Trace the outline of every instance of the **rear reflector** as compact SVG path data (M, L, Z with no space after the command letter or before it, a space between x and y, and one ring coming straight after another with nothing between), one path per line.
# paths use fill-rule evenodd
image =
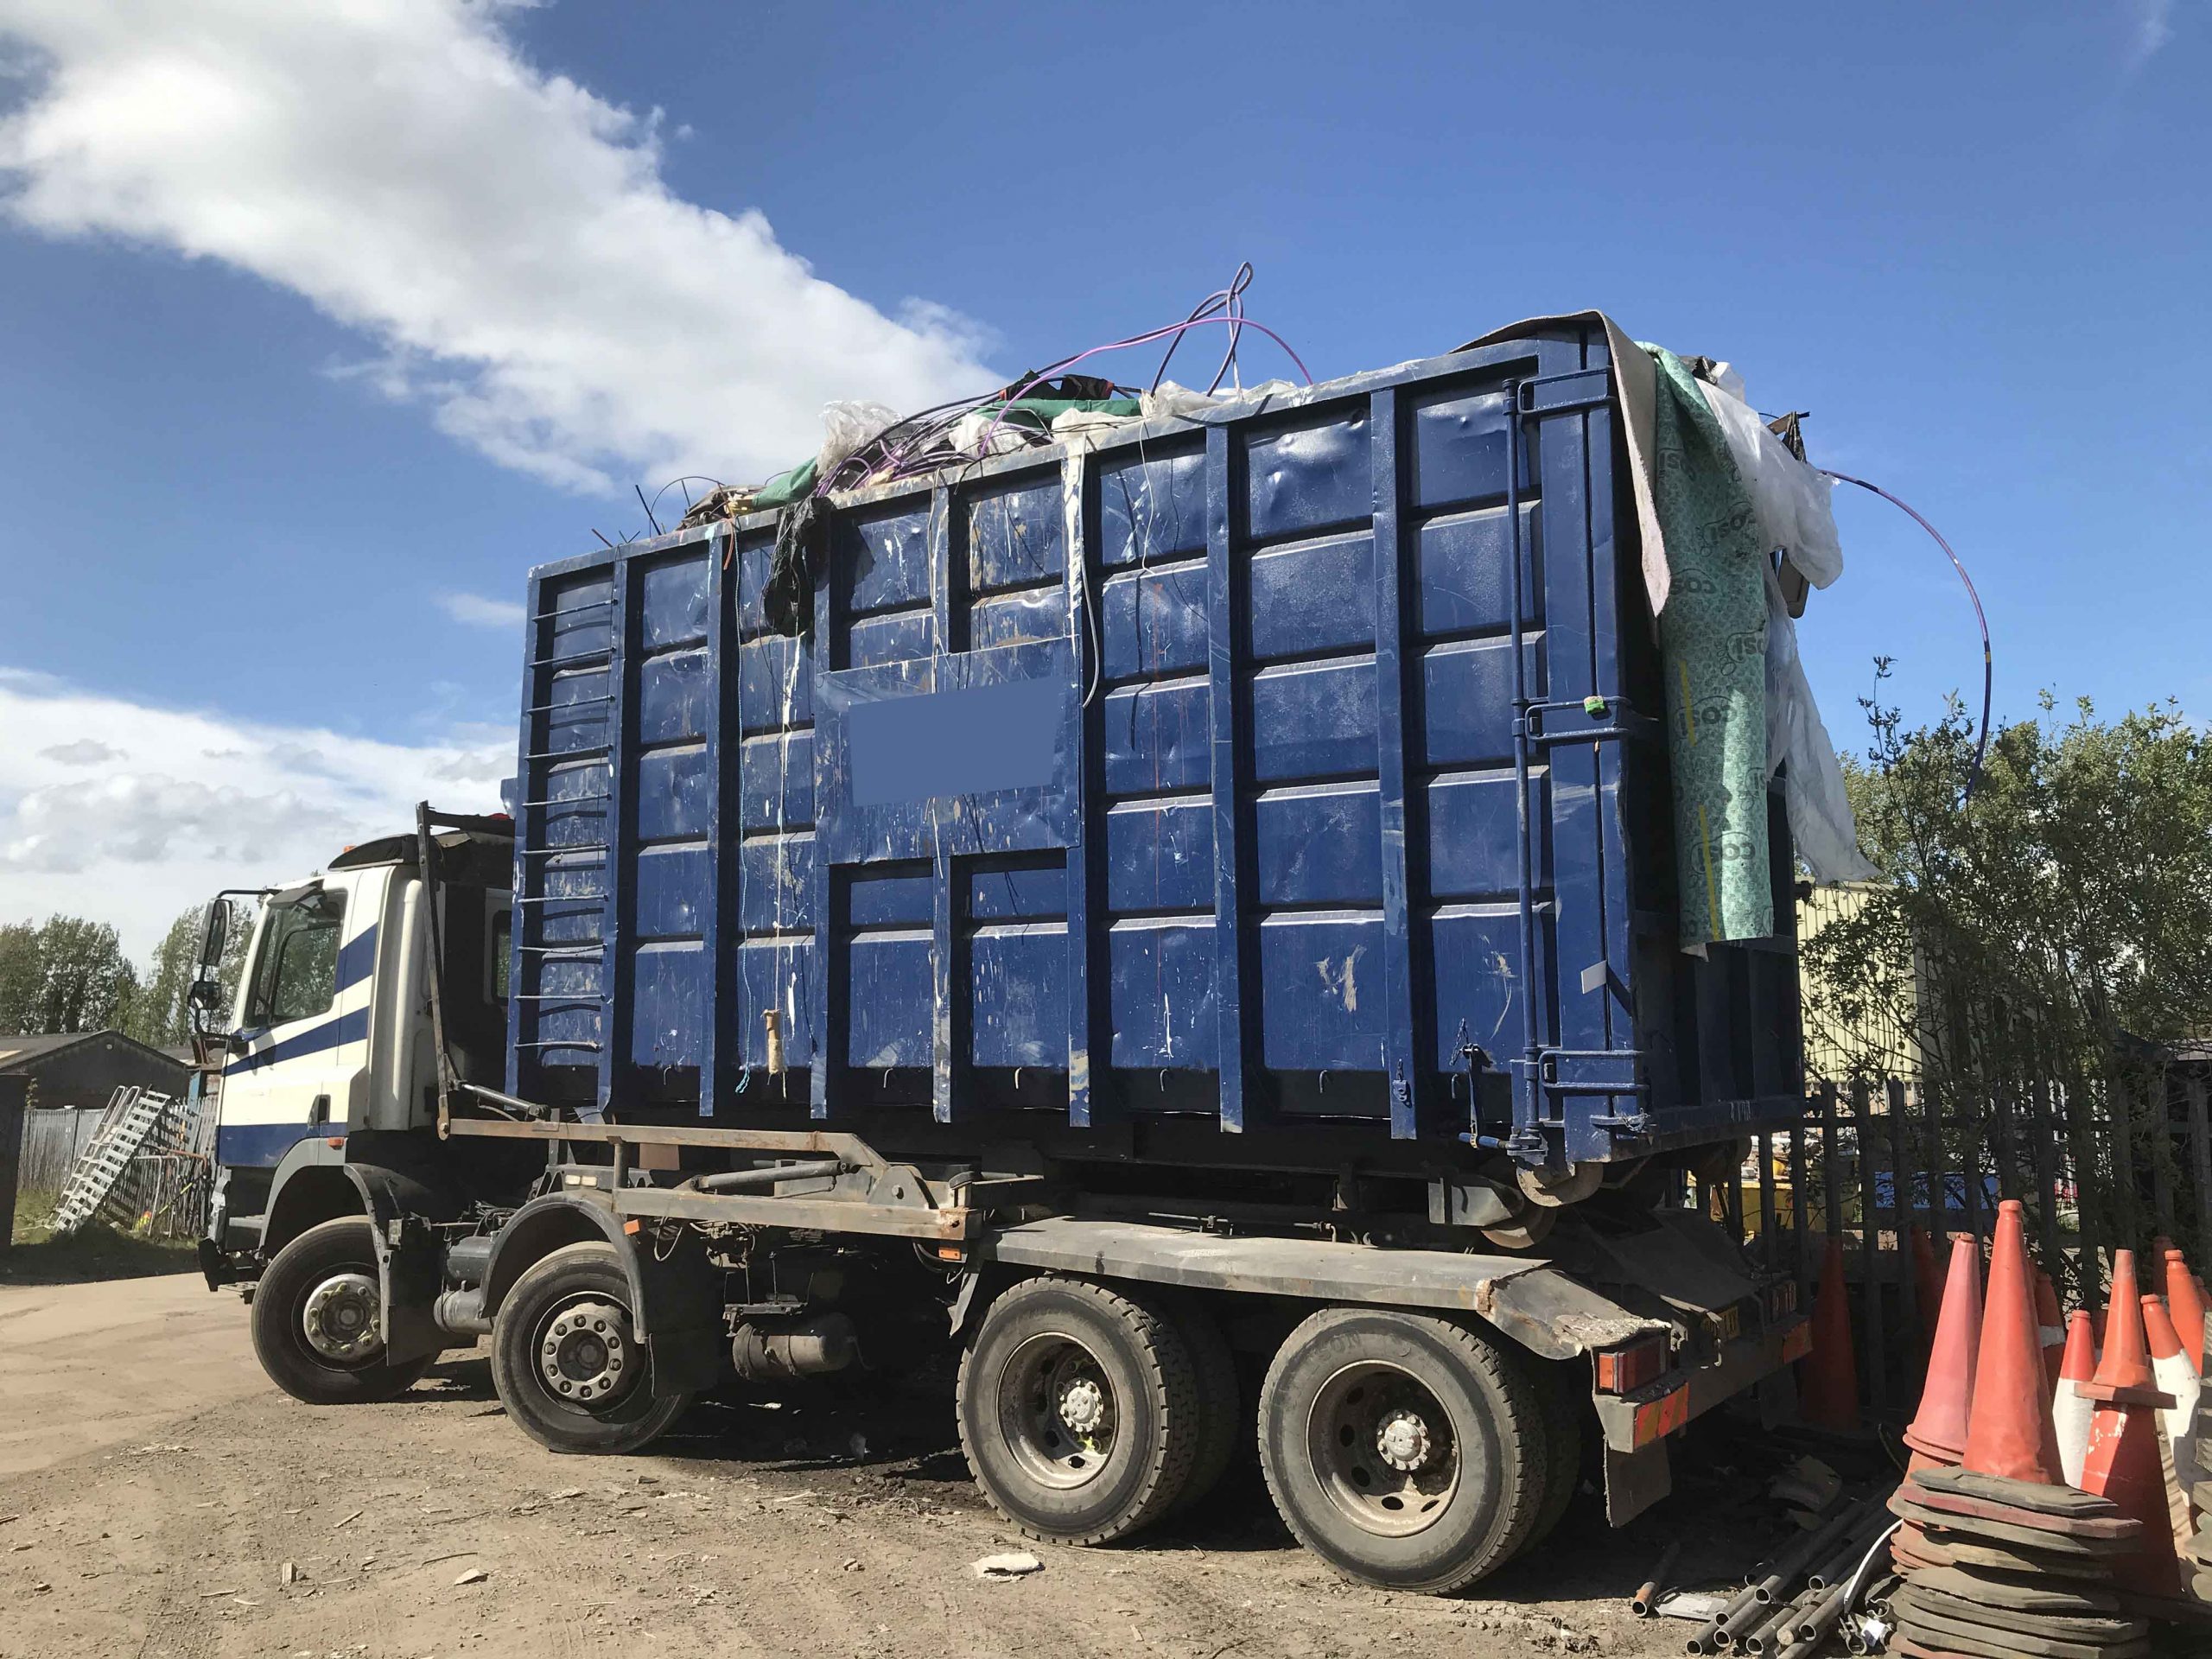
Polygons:
M1669 1349L1667 1335L1662 1332L1621 1347L1599 1351L1594 1355L1596 1392L1612 1394L1629 1394L1658 1379L1667 1369Z
M1688 1420L1689 1394L1687 1377L1669 1391L1655 1399L1637 1404L1634 1412L1632 1438L1634 1446L1640 1448L1662 1438L1686 1425Z

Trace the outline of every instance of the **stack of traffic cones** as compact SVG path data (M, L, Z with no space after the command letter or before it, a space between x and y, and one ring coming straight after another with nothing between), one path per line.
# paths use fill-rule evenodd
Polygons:
M2024 1206L2010 1200L2000 1206L1975 1357L1962 1468L1916 1467L1890 1502L1901 1523L1891 1551L1906 1585L1892 1600L1898 1621L1896 1650L1921 1656L2045 1653L2098 1659L2145 1652L2147 1624L2123 1610L2111 1586L2142 1550L2146 1522L2109 1496L2078 1491L2066 1483L2043 1353L2033 1274L2025 1248ZM2094 1433L2084 1466L2094 1462Z
M2094 1405L2082 1489L2112 1499L2122 1512L2143 1523L2138 1549L2120 1564L2114 1580L2126 1589L2157 1596L2175 1596L2179 1587L2157 1414L2171 1404L2171 1397L2157 1390L2149 1362L2133 1252L2115 1251L2111 1303L2103 1352L2095 1377L2080 1389Z
M1936 1319L1926 1378L1919 1407L1904 1437L1912 1453L1909 1469L1958 1465L1964 1457L1982 1322L1982 1304L1978 1255L1971 1238L1954 1239L1948 1272Z

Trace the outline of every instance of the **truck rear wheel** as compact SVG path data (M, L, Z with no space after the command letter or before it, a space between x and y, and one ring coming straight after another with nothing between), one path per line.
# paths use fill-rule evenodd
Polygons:
M1193 1508L1213 1490L1229 1467L1240 1444L1249 1444L1250 1424L1243 1407L1234 1356L1217 1321L1204 1306L1187 1302L1173 1309L1173 1322L1191 1356L1197 1388L1200 1428L1191 1473L1174 1506L1179 1511Z
M525 1270L498 1308L493 1334L492 1370L496 1389L511 1418L531 1437L556 1453L620 1454L640 1450L671 1426L690 1403L690 1394L656 1396L645 1345L635 1333L628 1280L613 1245L588 1241L556 1249Z
M387 1361L381 1334L379 1275L370 1220L364 1216L337 1217L308 1229L283 1246L261 1277L251 1307L250 1324L255 1351L266 1374L284 1391L306 1402L322 1405L391 1400L413 1385L435 1360L435 1353L395 1365Z
M1027 1534L1047 1541L1094 1545L1128 1536L1170 1511L1185 1490L1205 1434L1198 1382L1185 1338L1173 1324L1145 1304L1088 1281L1046 1275L1017 1284L992 1303L961 1363L957 1406L960 1439L978 1485L996 1510Z
M1338 1307L1313 1315L1290 1334L1271 1365L1260 1398L1259 1435L1262 1469L1281 1515L1300 1541L1350 1578L1382 1588L1440 1594L1466 1586L1510 1559L1531 1533L1546 1493L1546 1424L1534 1384L1516 1359L1485 1332L1441 1319L1382 1309Z

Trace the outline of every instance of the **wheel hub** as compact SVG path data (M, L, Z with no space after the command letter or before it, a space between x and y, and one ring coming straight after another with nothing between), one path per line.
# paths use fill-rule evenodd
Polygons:
M1062 1421L1072 1435L1085 1440L1094 1438L1104 1426L1107 1412L1106 1395L1096 1382L1086 1377L1070 1382L1063 1389L1059 1396L1058 1413Z
M589 1406L610 1399L635 1379L636 1365L634 1340L626 1311L613 1304L591 1300L571 1305L559 1313L548 1326L540 1345L540 1370L551 1390L563 1399Z
M1429 1528L1449 1510L1459 1490L1462 1468L1461 1439L1449 1411L1421 1376L1389 1359L1356 1359L1318 1386L1308 1410L1306 1443L1313 1478L1331 1506L1361 1530L1377 1537L1407 1537Z
M348 1270L327 1278L311 1291L302 1307L302 1330L310 1346L324 1358L343 1363L359 1362L380 1351L383 1345L379 1330L380 1300L376 1280L364 1273Z
M1381 1459L1392 1468L1406 1473L1417 1472L1427 1463L1432 1445L1427 1422L1415 1412L1402 1409L1390 1412L1381 1421L1376 1434L1376 1449Z

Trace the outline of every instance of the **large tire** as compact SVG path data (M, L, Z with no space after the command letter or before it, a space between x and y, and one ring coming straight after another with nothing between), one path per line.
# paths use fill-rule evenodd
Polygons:
M688 1392L658 1397L645 1344L635 1335L629 1281L613 1246L597 1241L572 1244L551 1252L524 1272L497 1310L492 1340L492 1369L495 1388L512 1420L547 1449L563 1453L615 1455L638 1452L671 1426L691 1402Z
M1573 1500L1580 1483L1583 1445L1582 1406L1586 1396L1575 1387L1573 1375L1586 1375L1586 1366L1567 1361L1565 1373L1559 1365L1535 1366L1535 1388L1543 1421L1547 1454L1546 1492L1530 1531L1518 1553L1525 1555L1542 1543L1556 1528Z
M1200 1430L1191 1472L1174 1508L1179 1512L1193 1508L1212 1491L1230 1465L1240 1445L1246 1443L1249 1426L1243 1409L1235 1357L1218 1325L1205 1305L1187 1300L1172 1306L1171 1317L1192 1357L1198 1395Z
M1510 1560L1532 1532L1546 1495L1548 1452L1541 1405L1522 1363L1485 1332L1437 1318L1382 1309L1338 1307L1313 1315L1289 1335L1270 1368L1259 1401L1259 1443L1263 1471L1281 1515L1300 1541L1348 1577L1381 1588L1434 1594L1460 1589Z
M1185 1338L1171 1321L1141 1302L1088 1281L1044 1275L1020 1282L992 1303L961 1362L957 1408L961 1443L978 1485L999 1514L1029 1535L1050 1541L1096 1545L1130 1535L1172 1510L1187 1486L1205 1433L1199 1387Z
M266 1374L284 1391L309 1404L327 1405L387 1401L405 1391L423 1376L437 1357L432 1354L397 1364L387 1362L378 1331L379 1280L371 1221L359 1215L327 1220L301 1233L280 1249L257 1282L249 1319L255 1351Z

